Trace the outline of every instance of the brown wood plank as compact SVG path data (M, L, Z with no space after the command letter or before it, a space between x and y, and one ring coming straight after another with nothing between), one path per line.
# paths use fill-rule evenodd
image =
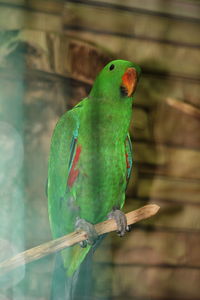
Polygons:
M65 28L75 26L82 26L89 29L105 32L113 32L113 36L117 33L126 34L132 34L136 37L156 39L161 42L165 40L174 42L176 43L181 42L194 44L198 44L200 41L198 33L198 25L192 22L189 22L173 18L174 19L168 19L161 16L160 17L150 14L140 14L136 11L122 9L127 6L121 6L121 10L114 7L106 5L102 6L83 5L82 3L76 3L68 2L66 6L63 21ZM149 24L151 24L151 30L149 30ZM87 1L88 4L93 2ZM104 22L100 22L103 18Z
M61 24L61 18L59 14L48 14L45 12L30 10L23 9L19 7L1 6L0 7L0 28L4 30L11 30L22 29L27 28L25 29L43 30L49 32L61 32L62 25Z
M5 40L2 41L2 46L5 42L5 50L2 54L2 61L1 68L8 69L8 74L10 66L13 62L11 58L20 54L19 48L24 50L23 55L26 72L36 74L35 71L44 72L37 74L46 78L49 75L53 75L55 80L63 80L72 78L73 80L82 82L83 87L86 83L90 87L99 70L111 59L110 53L104 53L103 49L95 47L95 45L63 35L37 30L22 30L20 33L6 37L5 33ZM15 42L16 47L13 47L13 42ZM9 57L10 53L12 53L12 57ZM17 48L18 53L15 53ZM81 100L81 95L79 100Z
M171 45L160 44L152 41L139 40L132 38L116 36L112 34L108 34L88 31L83 29L83 30L75 31L77 30L67 30L68 34L78 38L84 39L88 41L97 43L98 45L106 47L107 51L111 51L117 57L122 57L128 59L133 60L142 66L153 66L155 71L163 70L163 69L169 73L173 72L177 72L182 75L199 76L199 63L200 65L199 50L197 49L185 48L184 46L178 47ZM182 64L182 61L187 61L187 66L184 64ZM196 64L193 63L195 60Z
M199 299L200 288L199 284L200 278L200 270L196 269L176 268L164 267L166 268L149 266L136 266L131 264L127 265L99 264L95 269L96 274L100 275L96 279L96 285L98 293L101 297L106 296L118 297L122 299L134 299L138 297L142 299L183 299L181 300L190 299ZM111 287L108 285L112 283Z
M36 55L27 54L27 64L30 69L35 69L55 73L66 77L70 77L76 80L82 81L83 83L92 84L94 79L99 71L111 58L110 53L104 53L103 49L95 47L95 45L88 43L84 41L71 38L66 35L49 34L42 31L35 31L25 30L21 33L20 38L21 40L26 42L35 48Z
M137 198L130 198L126 199L124 210L126 212L142 206L146 203L154 203L159 205L160 209L158 214L150 219L139 223L141 224L153 226L156 228L164 228L172 230L191 230L198 231L200 230L199 211L199 202L190 204L191 198L192 197L188 198L188 202L183 203L180 195L180 202L176 201L170 201L162 199L154 198L153 195L149 195L149 202L147 197L146 202L140 200Z
M199 255L200 251L200 236L196 233L173 232L155 231L150 232L134 228L133 225L133 230L122 239L119 238L115 233L105 239L104 240L99 248L95 253L95 262L109 263L112 255L112 262L115 264L131 265L155 266L160 267L168 265L172 267L189 268L195 268L200 267Z
M139 171L145 174L145 171L148 175L148 169L144 166L147 164L154 165L154 169L152 169L152 175L155 174L163 175L167 177L173 177L181 179L181 178L190 179L200 179L200 152L197 150L191 150L193 149L171 147L166 145L147 144L144 142L133 142L133 155L135 162L140 163Z
M177 179L174 178L154 176L146 178L139 176L137 183L138 184L137 189L135 192L138 197L144 198L161 199L165 200L167 199L179 203L186 202L190 203L190 202L198 204L199 202L200 187L199 180Z
M62 12L64 7L64 1L60 1L47 0L49 1L43 0L28 0L30 1L22 0L0 0L0 7L7 6L12 8L17 8L17 7L23 10L31 10L43 12L51 14L60 14L60 16Z
M157 110L156 115L154 119L154 133L156 141L160 143L171 143L182 146L186 145L190 145L191 147L195 147L199 148L200 142L200 134L199 129L200 123L200 119L190 115L186 114L167 104L163 103L164 104L159 106L159 110Z
M141 80L139 83L135 100L135 105L144 107L149 113L149 118L154 120L157 119L165 118L167 123L167 116L169 115L170 111L176 113L176 116L181 116L182 119L186 120L186 116L189 120L193 120L191 116L187 116L183 112L177 112L177 110L167 104L167 100L169 97L174 98L180 101L186 101L191 104L195 106L199 107L199 100L200 88L199 81L190 80L190 79L183 76L176 76L176 74L172 72L169 72L162 76L157 74L156 67L152 62L152 72L148 73L143 72ZM133 55L130 55L129 59L135 60L134 59ZM184 67L183 73L187 71L187 67ZM141 67L144 67L141 61ZM166 115L164 114L166 109ZM162 59L165 61L165 58ZM176 122L176 126L178 125ZM153 109L153 111L150 110Z
M101 4L106 6L106 4L109 5L109 4L114 6L113 8L118 4L120 10L120 4L124 9L127 8L127 10L133 9L141 9L141 14L144 8L145 9L143 13L148 13L148 12L153 14L156 15L156 13L163 13L164 16L169 17L178 16L191 17L199 19L198 8L199 10L199 5L198 1L179 1L169 0L166 2L159 3L155 0L127 0L122 3L118 2L115 0L107 0L105 3L105 0L86 0L85 3L91 4ZM84 0L82 2L84 3ZM139 10L137 11L140 12Z
M168 297L172 299L177 296L183 300L189 298L199 298L200 288L199 284L200 280L200 270L174 269L151 268L137 267L120 267L122 266L114 268L113 291L114 296L122 295L127 296L160 297ZM187 283L189 278L190 284ZM127 272L128 276L124 276Z

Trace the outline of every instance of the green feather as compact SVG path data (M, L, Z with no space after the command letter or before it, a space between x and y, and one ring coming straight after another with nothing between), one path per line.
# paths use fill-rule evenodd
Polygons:
M126 146L125 142L127 137L131 118L133 97L122 95L120 87L122 83L122 77L128 68L135 68L139 79L140 71L140 67L128 61L116 60L107 64L97 77L89 96L71 110L65 113L57 123L52 139L49 162L48 181L49 218L53 236L55 238L74 231L76 218L78 216L93 224L104 221L111 210L115 206L123 207L127 182L126 151ZM62 255L65 268L68 275L72 276L89 251L91 247L83 248L75 246L62 251ZM81 147L80 158L76 167L80 171L72 187L67 186L67 182L70 170L70 159L72 159L72 143L75 132L78 136L77 144ZM114 68L110 67L114 64Z

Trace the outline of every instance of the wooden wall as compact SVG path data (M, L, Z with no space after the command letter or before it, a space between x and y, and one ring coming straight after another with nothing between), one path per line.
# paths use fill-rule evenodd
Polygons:
M127 192L126 211L148 203L157 203L161 208L158 216L135 226L131 232L121 240L114 234L105 240L95 256L96 268L103 269L105 274L96 280L96 287L94 299L103 299L107 296L111 299L139 299L166 300L170 299L192 300L200 299L200 265L199 260L200 246L200 220L199 216L200 200L200 119L199 115L200 107L199 97L200 93L200 56L199 17L200 5L198 1L144 1L91 0L69 1L36 1L11 0L0 2L0 27L5 37L1 45L1 77L6 77L9 82L19 80L19 71L16 67L19 59L23 59L23 73L25 85L24 103L26 195L27 209L25 216L26 232L26 249L50 239L47 212L47 202L44 192L47 169L47 162L51 133L58 118L66 109L71 107L87 94L97 73L104 64L113 58L122 58L131 60L141 65L143 73L138 89L133 111L133 119L130 129L134 152L134 164L132 176ZM43 261L39 270L37 264L27 268L25 295L38 299L48 299L50 281L51 263ZM197 114L185 112L173 104L178 102L192 105L192 110L196 108Z

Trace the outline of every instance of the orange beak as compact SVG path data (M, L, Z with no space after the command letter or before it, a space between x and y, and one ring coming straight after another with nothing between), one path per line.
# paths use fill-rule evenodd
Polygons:
M137 73L135 69L133 68L128 68L122 77L122 85L125 89L127 93L128 98L129 97L132 96L136 88L137 84Z

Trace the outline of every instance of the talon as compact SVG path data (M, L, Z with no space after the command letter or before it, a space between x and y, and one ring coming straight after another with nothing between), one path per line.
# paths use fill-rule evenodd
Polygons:
M129 231L130 230L128 225L127 224L127 220L125 215L121 210L114 208L112 212L108 215L109 218L113 218L116 222L118 230L117 228L117 234L121 237L125 235L126 231Z
M127 225L126 230L126 232L131 232L132 229L131 226Z
M98 238L98 235L95 229L93 224L90 223L83 219L77 218L75 225L76 231L77 229L82 230L86 232L88 237L87 240L82 241L80 244L81 247L84 248L88 245L88 244L93 245L95 244Z
M85 241L81 241L79 244L81 248L86 248L88 243L87 244L87 240L83 240Z
M117 235L120 237L123 237L124 235L124 233L117 231Z

